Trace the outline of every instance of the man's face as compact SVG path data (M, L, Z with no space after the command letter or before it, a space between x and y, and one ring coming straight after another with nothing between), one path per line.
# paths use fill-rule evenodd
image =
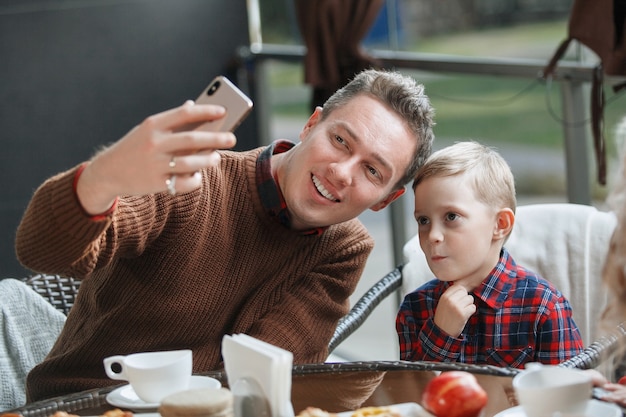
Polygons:
M392 189L404 173L417 146L417 141L401 117L377 100L362 94L331 113L325 120L321 121L321 110L317 109L308 121L300 135L301 143L287 153L274 156L276 172L280 186L292 219L292 227L299 230L339 223L356 217L367 209L380 210L404 192Z

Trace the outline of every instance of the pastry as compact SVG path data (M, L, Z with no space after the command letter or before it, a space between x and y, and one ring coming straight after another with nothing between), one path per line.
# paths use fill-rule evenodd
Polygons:
M100 417L132 417L135 415L130 411L125 411L118 408L110 410L109 410L100 415Z
M380 417L403 417L392 407L364 407L354 411L353 411L350 417L367 417L371 416ZM297 417L337 417L337 414L322 410L321 408L312 407L308 407L301 411Z
M337 414L328 412L319 408L313 407L307 407L306 409L301 411L298 415L297 417L337 417Z
M395 408L388 406L377 407L371 406L373 407L366 407L360 408L352 412L351 417L402 417L400 413ZM337 414L333 413L314 407L308 407L299 413L297 417L337 417Z
M401 414L397 410L392 407L388 406L380 406L376 407L372 406L373 407L367 407L361 408L355 411L351 415L351 417L368 417L372 416L379 417L401 417Z
M163 398L158 409L162 417L233 417L233 396L230 390L223 388L218 389L210 388L196 388L175 393Z

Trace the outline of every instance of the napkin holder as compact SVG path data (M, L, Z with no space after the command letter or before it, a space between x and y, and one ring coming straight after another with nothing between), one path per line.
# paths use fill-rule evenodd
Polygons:
M228 383L235 397L235 417L249 417L246 410L255 411L253 416L262 417L262 413L269 417L294 417L294 412L291 400L291 393L293 356L290 352L245 334L236 334L231 336L226 334L222 341L222 352Z

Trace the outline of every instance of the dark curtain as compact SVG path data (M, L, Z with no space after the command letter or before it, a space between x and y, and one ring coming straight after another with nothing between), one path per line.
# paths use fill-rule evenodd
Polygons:
M606 185L606 150L604 134L604 113L605 97L603 87L604 74L626 76L626 0L574 0L570 13L568 25L568 36L559 46L544 70L544 77L549 77L554 73L559 61L564 55L571 42L575 40L585 45L597 54L601 62L595 69L593 75L591 97L591 125L598 168L598 183ZM626 83L620 83L613 86L615 92L626 88Z
M313 87L313 92L311 108L323 104L327 98L339 88L346 84L354 75L364 69L372 67L380 67L378 63L361 48L360 43L375 20L385 0L295 0L297 18L299 26L307 51L304 62L305 82Z

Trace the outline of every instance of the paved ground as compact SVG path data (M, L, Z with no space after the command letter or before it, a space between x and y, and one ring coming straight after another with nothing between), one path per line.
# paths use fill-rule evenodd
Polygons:
M339 346L335 352L339 359L350 360L398 360L398 348L394 324L398 300L395 296L391 296L381 303L364 325ZM391 233L391 211L387 209L379 212L367 211L360 218L375 239L376 246L366 265L363 278L351 300L352 304L372 285L394 267ZM565 168L565 159L560 150L536 152L527 147L514 146L499 149L500 153L507 159L516 177L531 172L535 177L554 176L564 178ZM272 122L272 137L296 140L305 119L279 119ZM412 236L416 231L412 213L413 200L412 193L408 193L395 203L404 206L404 226L408 237ZM518 205L534 202L565 202L565 196L544 197L530 196L518 196ZM442 140L436 140L435 150L448 144Z

